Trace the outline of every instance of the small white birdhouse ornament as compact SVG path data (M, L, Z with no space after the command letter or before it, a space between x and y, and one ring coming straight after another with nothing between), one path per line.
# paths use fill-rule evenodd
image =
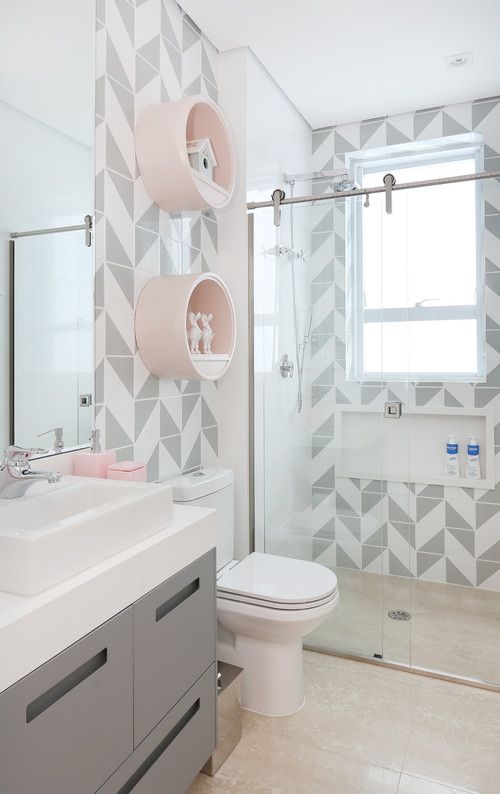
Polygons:
M192 168L207 179L213 182L213 170L217 165L217 161L209 139L204 137L203 139L188 141L187 146L188 157Z

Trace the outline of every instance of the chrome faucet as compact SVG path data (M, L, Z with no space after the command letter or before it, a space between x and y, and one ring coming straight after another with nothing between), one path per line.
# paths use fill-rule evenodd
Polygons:
M35 481L44 480L51 484L59 482L62 475L58 472L49 472L32 470L30 461L33 456L47 453L47 449L27 448L15 445L11 445L5 451L4 461L0 466L0 471L6 469L12 478L18 482L8 484L0 493L0 497L5 499L16 498L23 496L27 490Z

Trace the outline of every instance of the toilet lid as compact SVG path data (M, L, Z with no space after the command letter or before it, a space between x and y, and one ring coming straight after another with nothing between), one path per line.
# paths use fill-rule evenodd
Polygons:
M254 552L220 577L217 583L218 590L221 594L225 593L237 595L242 599L252 601L256 599L271 603L303 605L325 600L337 592L337 579L334 573L327 568L316 563L273 555Z

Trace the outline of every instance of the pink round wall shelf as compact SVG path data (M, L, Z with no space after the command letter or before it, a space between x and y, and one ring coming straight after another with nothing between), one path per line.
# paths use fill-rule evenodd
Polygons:
M227 125L217 105L211 100L200 95L147 106L138 117L135 133L136 156L143 182L150 196L161 209L168 212L177 212L210 208L221 209L227 205L233 194L235 182L235 170L233 148ZM205 140L209 140L216 163L210 175L200 172L194 168L188 154L188 142Z
M142 290L137 303L135 318L135 329L138 348L142 360L148 370L159 378L170 379L192 379L215 380L221 377L229 366L235 349L236 326L234 306L229 292L222 279L212 273L186 275L158 276L151 279ZM191 353L188 338L188 315L192 312L196 314L213 314L210 324L214 335L211 346L211 353Z

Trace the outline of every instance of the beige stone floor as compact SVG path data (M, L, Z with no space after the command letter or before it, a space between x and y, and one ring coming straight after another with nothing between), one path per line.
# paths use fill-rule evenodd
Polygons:
M306 638L306 643L314 647L371 657L376 653L383 653L383 659L500 685L500 593L461 586L442 584L391 576L385 576L339 568L335 571L339 580L340 598L339 606L323 624ZM394 608L401 608L411 613L411 621L398 623L388 618L387 612Z
M500 794L500 694L318 653L305 652L306 703L300 713L284 718L270 718L244 711L243 739L214 778L200 775L189 790L189 794L337 794L456 794L461 791L482 794Z

